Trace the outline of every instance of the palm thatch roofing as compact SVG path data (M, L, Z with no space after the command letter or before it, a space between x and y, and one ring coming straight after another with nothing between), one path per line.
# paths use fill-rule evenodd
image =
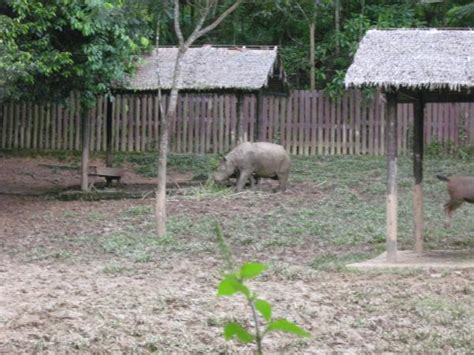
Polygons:
M386 88L426 89L430 90L439 89L447 89L458 91L465 89L474 88L474 30L404 29L396 30L369 30L361 41L353 62L346 74L345 83L346 88L368 86Z
M277 47L263 48L229 47L215 47L207 46L189 48L183 57L181 75L178 85L179 90L193 90L197 91L214 90L239 90L252 91L268 87L272 81L277 81L285 85L285 76L278 53ZM157 72L159 75L161 89L170 90L178 48L174 47L161 47L144 56L135 74L121 86L128 90L141 91L158 89Z

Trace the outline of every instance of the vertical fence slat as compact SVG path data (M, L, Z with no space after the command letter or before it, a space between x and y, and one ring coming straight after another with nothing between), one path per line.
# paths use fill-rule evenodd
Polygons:
M306 91L305 96L306 94L306 98L305 121L305 128L304 126L305 134L305 155L309 155L311 154L312 146L312 133L311 120L313 113L313 96L311 91Z
M300 116L300 91L295 91L292 99L293 103L292 108L292 116L293 114L292 121L292 135L290 148L290 152L293 154L297 154L298 138L298 128Z
M318 92L317 97L317 111L316 115L317 137L317 152L318 156L323 154L323 122L324 103L323 99L322 94L321 92Z
M291 95L288 98L287 104L286 125L286 137L285 139L286 143L286 147L285 145L286 150L290 152L291 150L291 143L293 120L293 94L289 94Z
M97 101L95 106L93 110L92 126L95 127L95 151L100 151L101 149L101 144L102 142L101 137L102 109L102 103L103 99L101 96Z
M4 149L7 147L7 141L6 143L7 135L7 128L8 110L9 106L10 108L10 103L3 103L2 108L2 133L1 148Z

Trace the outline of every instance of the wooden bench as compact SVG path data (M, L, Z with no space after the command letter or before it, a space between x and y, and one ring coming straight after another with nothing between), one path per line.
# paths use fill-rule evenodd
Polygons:
M89 166L88 173L89 176L94 176L105 177L106 181L106 185L108 188L111 184L113 180L117 180L117 183L120 183L120 180L124 173L123 169L117 168L103 167L93 166Z

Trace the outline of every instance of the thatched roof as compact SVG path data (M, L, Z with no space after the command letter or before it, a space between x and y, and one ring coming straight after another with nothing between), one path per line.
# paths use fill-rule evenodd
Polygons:
M184 57L182 64L181 79L178 86L180 90L219 90L223 89L234 90L257 90L267 87L270 81L275 79L284 82L284 72L275 46L268 49L259 49L240 47L224 48L204 46L196 48L189 48ZM163 47L155 50L150 54L145 55L134 76L123 85L125 89L138 91L149 90L154 90L158 88L157 71L159 72L161 88L166 90L171 88L172 77L177 53L177 47L168 48Z
M396 30L369 30L361 41L353 62L347 72L345 79L346 87L377 86L382 88L435 89L443 89L447 88L458 91L463 89L474 88L474 30L405 29Z

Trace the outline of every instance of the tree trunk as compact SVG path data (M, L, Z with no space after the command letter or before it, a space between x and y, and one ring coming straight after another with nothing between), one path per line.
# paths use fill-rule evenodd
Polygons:
M310 33L310 88L311 90L315 90L315 22L311 22L309 27Z
M167 164L168 138L168 125L166 117L162 117L162 130L160 140L159 156L158 169L158 180L156 196L156 202L155 209L157 228L157 234L159 238L163 237L166 233L166 186Z
M340 28L340 20L341 4L341 0L335 0L335 22L336 42L336 56L339 56L340 54L339 36Z
M157 234L159 238L165 236L166 232L166 189L167 161L169 132L169 123L175 119L177 106L178 96L179 91L176 84L177 80L180 76L181 68L181 60L188 48L180 48L178 52L176 61L172 88L169 101L167 113L161 117L161 125L162 129L160 139L160 146L158 168L158 180L156 197L155 214L157 226Z
M160 147L158 167L158 180L156 196L156 207L155 211L158 237L163 237L166 233L166 181L169 126L170 121L175 120L178 97L178 79L180 78L182 58L189 47L194 41L203 36L216 27L231 13L238 7L243 0L237 0L222 13L216 20L206 27L202 28L205 21L210 10L214 7L215 3L208 2L203 11L193 32L185 42L179 20L180 19L179 0L174 0L174 17L175 31L178 38L179 46L175 64L167 113L161 115L162 132L160 138ZM159 44L159 33L156 40ZM161 94L158 99L161 100Z
M89 154L90 144L90 117L88 111L88 109L81 105L81 110L82 132L82 146L81 169L81 191L89 191L88 178Z

